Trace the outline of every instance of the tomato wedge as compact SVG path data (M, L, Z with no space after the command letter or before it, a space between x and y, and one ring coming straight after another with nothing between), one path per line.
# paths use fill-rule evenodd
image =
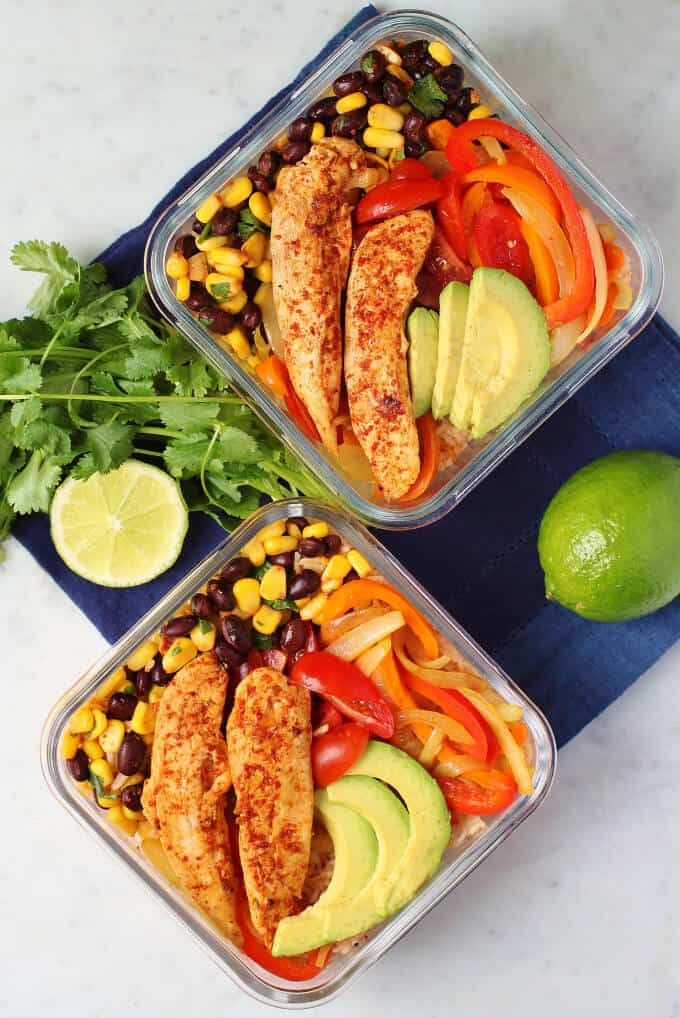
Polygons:
M521 232L519 217L512 209L497 202L482 206L477 213L474 226L474 235L482 265L505 270L518 278L528 286L534 280L533 266L527 244Z
M401 180L423 180L431 178L431 173L426 164L417 159L411 158L405 158L396 163L390 175L390 180L394 181Z
M390 180L373 188L362 198L356 207L355 217L358 224L375 221L419 208L433 203L443 196L445 189L441 182L430 177L421 179Z
M511 774L493 769L488 770L473 770L465 772L464 778L441 778L437 779L449 807L453 812L476 815L485 815L497 813L509 806L517 795L517 786Z
M444 714L460 723L470 735L473 740L473 744L462 747L462 751L471 755L483 762L487 761L489 746L485 728L478 713L463 696L453 689L446 689L438 687L416 675L404 669L403 676L406 683L412 691L436 704Z
M349 722L333 728L326 733L312 739L311 752L312 773L315 787L323 788L344 775L363 753L368 743L369 733L367 728L355 723Z
M383 739L390 739L394 733L395 721L389 704L384 700L375 684L353 664L326 652L318 651L306 654L296 661L290 673L291 681L325 698L343 714Z
M331 704L327 701L317 698L312 702L312 727L313 733L325 726L330 730L343 724L343 718L340 712Z
M442 289L448 282L456 281L469 283L472 275L472 267L458 256L446 237L442 228L436 223L434 238L426 256L425 269L437 282Z
M461 203L460 183L458 176L454 171L439 179L445 188L445 195L436 202L436 219L446 238L458 257L463 261L467 261L467 244L464 230Z
M344 583L338 590L331 593L323 609L323 619L327 622L332 621L363 602L373 600L382 601L402 613L406 622L420 641L428 658L435 658L440 654L439 643L434 629L400 592L389 585L378 580L360 579Z
M237 894L236 909L236 918L243 937L243 950L246 955L266 970L284 979L295 982L310 980L319 974L328 962L332 952L327 953L325 961L321 964L317 963L320 948L307 954L295 957L274 957L256 932L252 924L245 892L241 889Z

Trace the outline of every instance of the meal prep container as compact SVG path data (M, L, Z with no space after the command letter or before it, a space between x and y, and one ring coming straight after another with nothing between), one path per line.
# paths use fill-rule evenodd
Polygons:
M359 28L235 145L202 178L163 213L150 234L145 255L147 285L160 311L230 382L235 390L306 464L327 487L363 521L382 528L408 529L435 521L456 506L485 476L643 329L653 315L661 296L663 273L660 251L651 232L622 206L589 171L568 146L533 108L521 99L459 28L442 17L418 11L401 11L377 16ZM493 434L471 444L455 464L440 472L430 493L411 503L390 503L374 496L372 483L357 483L340 471L337 461L321 446L308 440L256 375L247 370L239 360L221 348L208 331L175 296L164 267L178 235L187 232L197 206L231 178L241 175L312 102L328 92L335 77L357 65L361 56L378 42L392 38L411 40L418 38L439 39L446 43L465 72L465 82L478 90L482 101L505 121L533 134L566 174L580 203L589 206L597 222L611 222L631 263L633 303L626 315L593 344L576 350L550 374L517 415Z
M261 1001L282 1007L307 1007L323 1003L344 990L476 868L542 802L551 787L556 765L556 748L553 734L540 711L497 665L364 527L330 504L304 499L272 503L255 513L196 567L128 632L57 702L44 727L41 751L43 772L50 788L67 810L160 901L238 986ZM325 520L367 557L387 581L403 591L446 641L450 642L505 700L520 704L530 734L534 787L531 797L517 798L507 810L491 818L486 830L458 849L447 849L440 869L405 908L371 931L359 947L346 954L334 954L328 966L316 978L305 983L289 983L265 971L220 935L194 906L188 898L155 869L129 837L108 821L104 811L82 795L70 776L59 748L71 714L89 700L103 680L126 661L135 647L145 640L228 560L238 555L243 546L264 526L282 517L302 516Z

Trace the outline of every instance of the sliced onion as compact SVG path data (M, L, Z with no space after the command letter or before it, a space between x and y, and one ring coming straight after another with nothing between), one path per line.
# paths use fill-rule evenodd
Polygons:
M448 716L438 712L421 709L414 709L400 712L396 716L396 726L400 728L405 726L421 723L440 730L455 743L463 745L470 745L475 741L463 725Z
M445 777L454 778L468 771L472 770L489 769L489 765L481 762L476 758L470 755L464 754L449 755L446 760L438 763L434 772L436 777Z
M326 647L326 651L345 660L352 661L379 641L390 635L405 625L404 617L400 611L390 611L359 626L344 634Z
M632 288L629 282L617 282L617 294L613 303L614 310L627 310L631 307L633 300L633 295Z
M421 160L428 168L433 178L438 179L450 173L452 169L444 151L434 149L425 153Z
M591 251L595 273L595 290L593 307L587 322L577 338L577 343L582 343L598 325L606 304L608 289L608 273L605 254L601 236L590 211L584 207L580 207L579 211L583 220Z
M398 659L406 670L441 688L456 688L463 686L481 690L485 688L485 684L482 679L471 673L460 671L449 671L441 669L433 669L417 665L405 654L405 642L403 634L397 633L393 640L393 648Z
M271 346L273 351L280 359L285 360L284 345L275 309L273 295L273 286L269 284L266 288L264 295L259 304L262 315L262 321L268 342Z
M571 352L578 343L586 320L585 313L568 322L555 327L550 334L550 366L554 367L563 361Z
M419 740L410 727L406 726L402 728L396 728L394 735L391 741L393 745L407 753L415 759L419 759L423 746L422 742Z
M428 770L430 770L445 738L444 733L440 728L433 728L431 733L424 746L419 757L419 761L422 766Z
M502 702L494 705L494 706L500 717L506 722L516 722L521 720L523 715L523 710L520 705L506 702Z
M533 791L533 784L524 754L512 735L505 722L499 714L497 709L475 690L461 687L460 691L478 711L489 725L497 739L501 750L507 759L521 795L531 795Z
M559 224L540 202L527 193L506 186L501 191L518 213L540 236L554 262L558 278L560 298L573 291L575 280L575 266L573 253L567 237Z
M363 623L386 613L385 606L374 604L366 608L351 611L329 622L322 623L320 631L321 642L325 645L332 642L347 632Z
M481 137L479 140L481 145L491 159L500 165L507 165L507 158L503 149L498 139L491 137Z
M422 645L415 635L409 631L406 638L406 648L412 660L419 666L440 669L451 662L451 656L444 654L434 659L429 659L422 656Z
M390 637L386 637L363 653L356 659L355 664L366 676L371 677L381 662L391 649L391 641Z

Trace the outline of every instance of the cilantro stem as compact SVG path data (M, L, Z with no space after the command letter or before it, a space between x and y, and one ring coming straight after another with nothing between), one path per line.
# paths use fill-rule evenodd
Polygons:
M158 436L165 438L173 438L180 439L184 437L183 433L178 431L168 429L164 427L144 426L137 429L137 434L151 435Z
M69 319L65 318L56 330L45 348L38 366L42 369L47 358L55 345L58 338L64 327Z
M162 459L164 458L164 453L160 451L143 448L137 446L133 446L133 451L139 455L150 456Z
M135 396L128 395L112 396L88 393L84 394L62 393L44 393L38 391L29 393L7 394L0 394L0 402L19 401L29 399L36 395L42 400L68 401L74 398L90 402L109 402L118 404L163 403L216 403L236 405L242 405L242 401L239 397L221 396L217 395L204 397L169 395L164 396L154 394Z
M88 348L80 347L73 347L57 345L51 349L51 355L66 358L74 357L83 358L87 358L97 351ZM17 347L6 350L0 350L0 356L36 356L43 353L44 348L27 348Z
M209 491L205 482L205 471L214 445L220 432L220 425L217 423L213 430L213 434L202 460L199 474L201 487L206 497L211 504L219 505L212 496Z
M129 344L125 342L113 346L105 350L101 351L84 364L74 376L71 386L71 393L75 395L75 387L80 378L100 360L105 357L122 349L127 349ZM95 426L94 422L88 421L81 417L73 406L72 400L67 401L67 411L71 420L76 427L86 428L90 428Z

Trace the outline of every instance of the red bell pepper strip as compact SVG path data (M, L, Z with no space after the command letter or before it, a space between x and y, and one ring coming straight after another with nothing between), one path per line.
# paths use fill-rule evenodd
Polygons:
M399 501L409 501L418 497L427 491L439 468L441 448L437 425L430 412L419 417L416 422L420 443L421 468L415 482L406 494L399 499Z
M242 949L246 955L266 970L286 980L295 982L310 980L319 974L328 962L331 952L327 954L323 964L318 964L319 949L308 954L295 957L274 957L259 936L252 925L247 901L244 890L238 890L236 904L236 918L243 937Z
M460 183L457 174L452 172L440 179L445 188L445 195L437 201L436 208L437 221L457 256L463 261L467 261L467 245L462 216Z
M380 738L390 739L394 733L395 723L391 708L375 685L357 666L330 653L320 651L306 654L295 662L290 673L290 681L325 698L343 714L357 723L367 728Z
M483 762L487 762L488 750L488 742L485 730L478 713L465 698L455 690L438 687L404 668L403 676L410 689L419 695L437 705L444 714L461 724L470 735L473 740L473 744L462 747L462 751L468 753Z
M355 217L358 224L375 221L413 210L436 202L444 193L444 186L440 180L430 179L391 180L377 186L364 195L356 207Z
M526 157L552 190L562 209L565 227L573 252L576 270L575 284L572 290L544 308L549 329L572 320L588 310L593 298L595 277L592 256L584 224L574 197L566 179L553 161L533 139L517 129L496 119L488 118L468 122L455 129L447 146L447 158L456 171L462 174L472 171L479 165L479 156L472 142L481 137L495 137Z
M313 441L320 441L320 436L312 418L295 391L290 379L286 366L282 360L276 355L272 354L258 364L255 370L259 378L283 399L290 414L307 438Z
M517 786L511 774L493 769L488 770L473 770L465 772L464 776L459 778L437 778L448 805L452 812L476 815L485 815L497 813L509 806L517 795Z
M415 158L405 158L396 163L391 173L390 178L391 181L405 180L423 180L431 178L431 173L426 164Z

